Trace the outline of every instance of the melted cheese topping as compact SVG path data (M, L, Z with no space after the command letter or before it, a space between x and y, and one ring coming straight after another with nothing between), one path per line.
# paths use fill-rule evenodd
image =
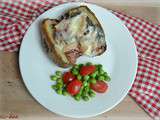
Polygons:
M65 42L70 43L74 42L77 40L75 39L78 34L84 30L81 29L84 29L86 23L85 21L86 15L83 13L81 13L81 14L66 20L67 19L63 19L60 23L55 26L56 30L58 33L57 39L60 40L58 39L63 39Z
M75 49L77 46L76 47L77 43L74 47L73 44L73 43L77 42L78 44L79 42L82 47L83 54L91 56L94 56L93 49L96 47L94 46L98 46L98 40L96 39L98 31L97 27L93 26L89 26L86 20L87 15L84 13L82 13L74 17L67 19L63 19L60 23L55 26L56 30L56 38L55 38L57 42L56 48L58 48L57 50L63 51L64 53L64 49L66 52L68 46L72 44L71 48ZM87 34L83 34L87 31L88 31ZM63 41L64 41L64 43L60 42ZM65 46L67 46L66 49L65 48Z

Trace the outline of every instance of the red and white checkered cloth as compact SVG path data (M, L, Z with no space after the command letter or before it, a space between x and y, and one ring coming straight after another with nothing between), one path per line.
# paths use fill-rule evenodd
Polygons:
M123 21L131 33L134 38L137 47L139 63L138 64L138 69L136 78L131 90L130 89L129 95L154 119L160 120L160 25L156 25L135 17L128 16L118 12L114 11L112 12ZM5 51L13 52L18 50L25 32L32 22L42 13L52 7L67 1L61 0L34 0L36 1L28 0L21 1L19 0L15 0L3 1L1 0L0 5L0 50Z

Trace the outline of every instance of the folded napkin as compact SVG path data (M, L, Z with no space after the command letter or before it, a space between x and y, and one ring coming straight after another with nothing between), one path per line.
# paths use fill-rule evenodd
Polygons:
M137 47L139 63L138 64L138 69L134 84L133 84L132 88L129 93L129 95L153 118L159 120L160 116L160 25L155 25L149 22L143 20L139 18L125 15L116 11L112 11L116 16L122 20L134 38ZM33 1L27 0L22 1L18 0L12 1L14 0L4 1L2 0L0 3L0 50L5 51L13 52L18 51L23 37L27 29L34 20L42 13L52 7L63 3L67 1L63 0L37 0Z

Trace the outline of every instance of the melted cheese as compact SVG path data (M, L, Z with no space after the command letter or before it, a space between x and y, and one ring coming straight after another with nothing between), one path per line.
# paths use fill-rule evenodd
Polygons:
M59 37L62 37L64 41L66 41L68 43L76 42L76 39L75 39L77 35L77 33L78 35L80 31L84 31L81 29L84 29L86 25L85 20L86 15L83 13L81 13L81 14L66 20L67 19L62 20L60 23L55 26L58 33L59 31L61 35L62 36L57 36L57 39L62 39Z
M97 46L98 42L96 39L97 33L98 31L96 30L98 29L93 26L89 26L87 27L87 23L86 19L87 15L84 13L82 13L74 17L70 18L66 20L67 19L62 20L60 23L55 26L57 33L56 35L56 39L57 41L61 40L65 40L63 41L69 46L75 42L80 43L82 47L83 45L82 51L84 52L83 54L91 56L95 55L94 54L93 52L94 46ZM67 50L64 48L65 46L64 44L59 46L57 44L57 47L58 49L64 52L64 50ZM86 27L88 29L89 33L88 31L87 35L84 35L85 30L86 32ZM71 48L73 47L72 45ZM60 42L59 44L61 44Z
M84 43L82 44L86 46L86 51L85 49L84 54L90 56L94 56L93 51L95 44L97 44L96 39L97 31L96 27L95 30L93 26L89 26L88 28L89 32L88 34L82 37L83 41L82 43Z

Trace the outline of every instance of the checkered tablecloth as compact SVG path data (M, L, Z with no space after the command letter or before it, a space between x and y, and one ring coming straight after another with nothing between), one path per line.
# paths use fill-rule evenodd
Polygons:
M160 120L160 25L155 25L149 22L143 20L139 18L125 15L116 11L112 11L115 15L123 21L127 27L134 38L137 47L139 63L138 64L138 69L134 84L133 84L132 88L129 93L129 94L147 113L154 119ZM34 20L42 13L52 7L67 1L61 0L34 0L36 1L28 0L21 1L19 0L1 0L0 3L0 51L6 51L11 52L18 51L23 37L27 29Z

